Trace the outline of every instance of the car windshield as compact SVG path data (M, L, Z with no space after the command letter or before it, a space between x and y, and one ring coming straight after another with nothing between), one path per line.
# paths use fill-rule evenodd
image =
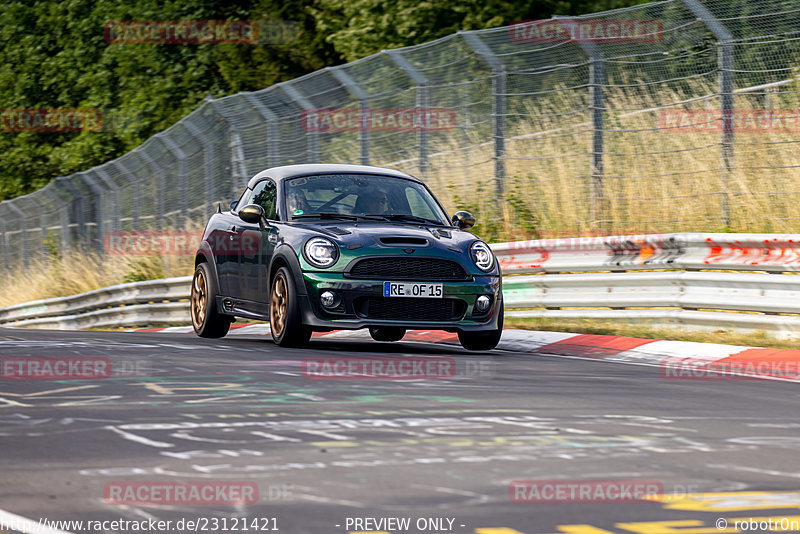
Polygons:
M289 220L312 218L370 220L382 220L449 225L446 215L431 194L423 185L408 179L377 175L360 175L337 174L296 177L285 181L285 201Z

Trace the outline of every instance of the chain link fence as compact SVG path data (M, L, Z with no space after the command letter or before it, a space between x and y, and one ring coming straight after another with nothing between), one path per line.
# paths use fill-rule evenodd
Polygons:
M264 90L205 101L196 111L124 156L84 172L58 178L39 191L0 204L0 263L8 269L46 255L49 248L89 247L102 251L104 234L119 231L169 230L201 227L218 204L237 198L250 176L270 166L316 162L362 163L398 168L423 178L448 207L476 210L488 237L514 238L516 228L540 236L692 231L793 232L800 220L800 189L795 175L800 163L797 143L800 138L800 7L795 0L667 0L598 14L514 24L508 27L458 33L426 44L380 53L343 66L327 68Z

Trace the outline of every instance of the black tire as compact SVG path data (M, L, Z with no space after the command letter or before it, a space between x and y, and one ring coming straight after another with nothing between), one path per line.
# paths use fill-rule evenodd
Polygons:
M218 312L217 305L218 287L212 272L207 263L203 262L197 266L193 277L190 302L191 306L191 317L194 330L198 336L206 338L222 338L228 333L233 318Z
M273 341L278 345L284 347L298 347L308 343L311 336L311 329L302 323L297 294L292 275L287 267L280 267L274 277L271 284L269 309L270 313L270 328Z
M498 328L494 330L482 332L458 332L459 341L465 350L476 351L484 351L494 349L499 342L502 335L502 331L504 316L504 308L501 306L498 319Z
M401 340L404 336L406 332L406 329L398 327L370 327L369 332L371 336L375 341L386 342L393 342Z

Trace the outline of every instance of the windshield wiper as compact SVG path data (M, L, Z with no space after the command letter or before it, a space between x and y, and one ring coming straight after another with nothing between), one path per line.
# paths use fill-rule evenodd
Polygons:
M367 217L381 217L386 220L395 221L404 221L417 222L436 225L441 226L446 226L439 221L407 214L372 214Z

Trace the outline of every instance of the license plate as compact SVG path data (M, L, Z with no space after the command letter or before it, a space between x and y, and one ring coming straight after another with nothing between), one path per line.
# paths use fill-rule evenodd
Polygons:
M443 298L443 284L420 283L398 282L384 282L383 293L384 297L410 297L433 298Z

